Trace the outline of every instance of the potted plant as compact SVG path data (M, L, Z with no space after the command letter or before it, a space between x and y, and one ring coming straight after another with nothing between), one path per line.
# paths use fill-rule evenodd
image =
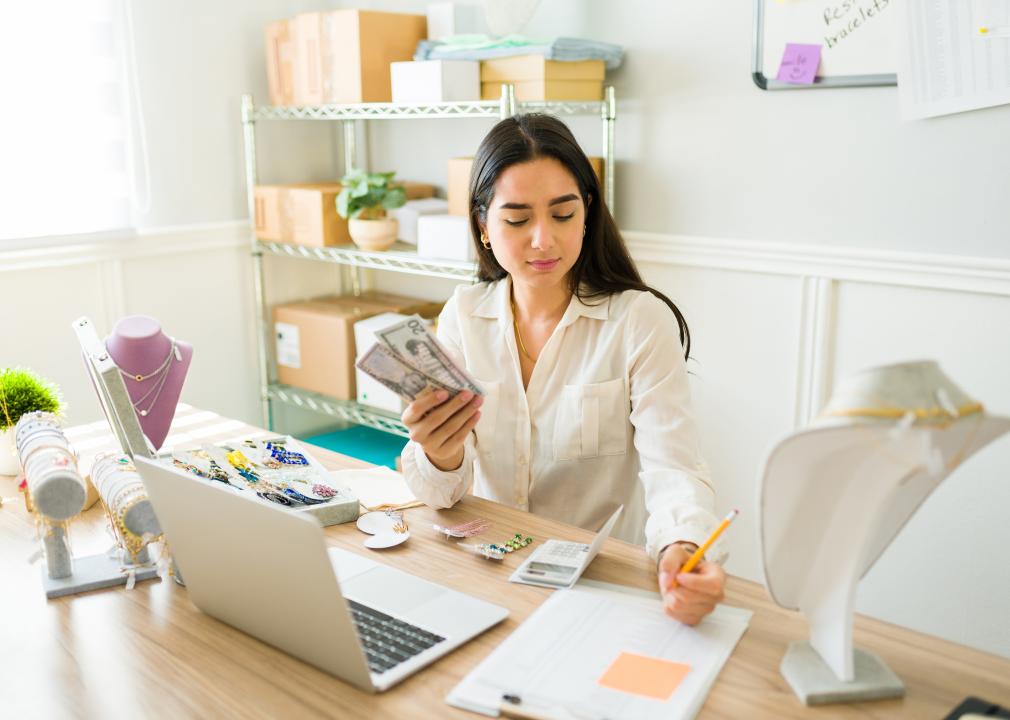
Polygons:
M406 201L406 193L403 187L393 183L394 172L380 173L369 173L360 169L354 169L341 179L342 189L336 199L337 213L348 221L348 231L354 243L365 250L386 250L396 241L398 230L398 220L386 216L388 210L403 206Z
M59 390L55 385L32 372L22 368L0 368L0 475L16 475L19 470L19 461L14 440L14 427L24 414L34 411L42 411L61 413L63 405Z

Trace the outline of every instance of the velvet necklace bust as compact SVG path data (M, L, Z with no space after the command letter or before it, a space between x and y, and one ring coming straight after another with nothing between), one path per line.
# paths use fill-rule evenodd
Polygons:
M123 318L115 326L105 343L110 356L120 369L142 430L156 450L161 447L167 436L193 354L192 345L165 335L158 321L148 316L136 315Z

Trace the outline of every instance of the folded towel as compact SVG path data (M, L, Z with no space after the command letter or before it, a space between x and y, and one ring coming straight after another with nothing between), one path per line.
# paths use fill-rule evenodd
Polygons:
M561 37L549 42L527 38L520 35L511 35L495 38L484 35L459 35L438 40L421 40L414 55L414 60L483 60L495 58L525 55L543 55L546 59L561 61L603 60L607 69L612 70L620 66L623 59L623 47L609 43L585 39Z

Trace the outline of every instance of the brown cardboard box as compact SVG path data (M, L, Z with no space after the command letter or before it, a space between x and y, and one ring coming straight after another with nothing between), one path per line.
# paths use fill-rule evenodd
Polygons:
M424 300L375 290L369 290L356 297L342 296L331 296L329 300L339 302L351 302L363 306L378 308L377 314L388 312L393 312L407 315L417 314L425 318L434 318L438 316L445 303Z
M254 190L255 233L258 239L272 241L279 241L283 240L282 219L282 212L283 194L287 188L282 186L272 185L257 185Z
M418 43L427 37L427 16L349 9L322 13L322 32L320 48L324 103L392 102L390 63L412 60Z
M469 191L470 175L473 161L472 157L449 158L448 164L447 185L447 195L450 215L467 216L469 211ZM602 190L603 180L603 157L589 156L589 161L600 182Z
M274 307L274 316L278 379L281 383L320 393L337 399L352 400L356 399L354 322L386 312L416 313L424 317L436 317L441 310L443 304L369 290L359 298L347 296L329 296L308 301L284 304Z
M435 196L435 186L430 184L407 181L396 181L393 185L403 187L406 194L407 200L430 198Z
M294 105L293 74L293 54L294 48L291 35L290 21L285 20L267 24L265 29L266 55L270 102L274 105L285 106Z
M515 100L521 102L544 101L600 101L603 96L603 83L596 81L513 81ZM481 82L481 100L498 100L501 96L501 82Z
M481 77L482 99L498 99L501 95L501 84L508 83L514 84L516 100L523 101L564 100L602 100L602 90L605 73L604 60L591 60L572 62L547 60L541 55L525 55L481 61Z
M326 56L322 45L325 12L311 12L297 15L290 22L292 48L293 104L299 106L324 104L325 100L323 75Z
M355 360L353 326L356 321L375 314L373 311L347 304L318 301L308 301L277 306L274 310L278 379L283 383L343 400L353 400L356 396L354 365Z
M282 192L281 215L281 241L316 247L325 247L351 243L346 220L338 215L336 209L336 198L342 187L338 184L330 183L287 185Z

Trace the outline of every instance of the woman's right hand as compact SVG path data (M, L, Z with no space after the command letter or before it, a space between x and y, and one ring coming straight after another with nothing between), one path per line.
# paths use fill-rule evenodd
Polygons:
M484 398L469 391L462 391L450 399L447 391L440 390L422 395L406 407L400 418L408 430L410 439L421 446L430 462L440 470L447 471L458 469L463 461L465 440L480 418L480 407Z

